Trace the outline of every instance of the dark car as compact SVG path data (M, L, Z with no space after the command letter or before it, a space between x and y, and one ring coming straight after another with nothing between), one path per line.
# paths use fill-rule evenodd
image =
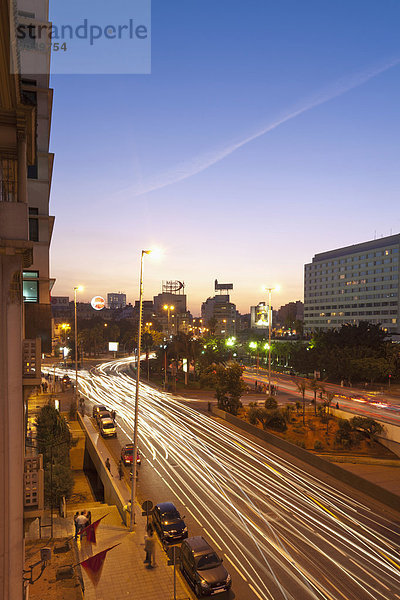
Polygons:
M180 558L181 562L180 567L182 572L194 590L198 597L205 596L209 596L229 590L231 586L231 576L222 564L222 560L206 541L202 536L196 536L184 540L182 544Z
M125 466L131 465L133 461L133 444L126 444L121 450L121 459L123 462ZM137 450L137 453L136 464L139 465L141 464L141 456L139 450Z
M164 548L165 548L170 544L178 543L188 537L188 533L186 524L173 503L168 502L158 504L153 508L152 515L152 522L159 536Z
M92 407L94 408L93 409L92 414L93 418L97 418L98 413L101 411L107 411L108 409L103 405L96 405Z
M100 424L101 420L105 419L109 419L113 420L112 417L111 412L107 409L103 410L101 410L97 412L96 417L97 422L100 427Z

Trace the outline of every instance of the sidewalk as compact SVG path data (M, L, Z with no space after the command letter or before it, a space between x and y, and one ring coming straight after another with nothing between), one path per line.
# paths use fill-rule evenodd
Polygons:
M174 567L167 564L168 559L157 538L156 562L157 567L149 570L143 562L145 557L144 546L144 538L146 527L146 517L142 515L142 511L139 505L135 506L136 524L132 533L124 524L118 509L114 506L103 505L94 507L92 511L92 522L109 512L107 517L102 520L97 531L98 546L92 546L86 542L77 542L79 560L84 560L90 556L115 544L120 544L107 554L101 579L97 587L95 587L82 569L82 573L85 587L84 599L93 600L108 600L112 593L112 600L132 599L137 600L174 600L173 575ZM109 455L108 449L87 415L83 420L91 438L95 441L97 451L104 462ZM118 467L117 463L110 457L112 480L113 485L124 499L130 498L130 488L125 480L121 480L117 477ZM176 598L180 600L189 600L196 597L189 592L189 588L183 583L179 570L177 570L176 587ZM68 512L68 532L74 532L73 517L74 510Z

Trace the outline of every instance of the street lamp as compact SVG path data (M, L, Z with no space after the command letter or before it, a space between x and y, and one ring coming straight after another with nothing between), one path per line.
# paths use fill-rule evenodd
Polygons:
M279 285L274 287L265 287L263 291L268 291L268 326L269 330L268 341L268 394L271 395L271 338L272 316L272 311L271 304L272 292L281 290Z
M131 497L131 512L130 531L133 531L133 526L135 523L135 502L137 482L137 465L136 461L137 457L138 439L138 417L139 395L140 371L141 341L142 318L143 304L143 261L144 255L152 254L152 250L141 250L140 273L139 306L138 342L137 347L136 388L135 393L134 431L133 449L132 470Z
M77 323L77 292L83 291L83 286L75 286L74 289L74 317L75 339L75 382L74 397L74 401L75 409L77 408L78 380L78 349L77 351L78 346Z
M168 325L168 336L170 336L170 312L175 310L173 309L175 309L174 305L165 305L164 304L163 309L167 311Z

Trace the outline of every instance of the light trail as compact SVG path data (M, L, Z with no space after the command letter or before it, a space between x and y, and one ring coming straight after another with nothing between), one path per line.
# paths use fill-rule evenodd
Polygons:
M389 600L400 595L400 562L398 551L400 543L397 524L375 514L365 505L219 422L192 409L170 395L141 383L140 392L139 423L140 444L154 470L207 534L226 555L247 586L262 600L368 600ZM135 382L124 371L134 359L130 358L106 363L89 372L81 371L79 377L80 393L94 403L102 403L118 412L122 428L130 437L134 422Z

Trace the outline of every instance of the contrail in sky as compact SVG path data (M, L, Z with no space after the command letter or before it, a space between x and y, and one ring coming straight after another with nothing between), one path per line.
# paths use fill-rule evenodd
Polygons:
M382 73L398 65L400 58L395 58L389 62L379 66L372 67L354 76L342 79L323 91L297 108L245 137L223 148L210 151L192 159L181 163L169 171L163 172L149 180L144 182L136 187L131 187L122 191L129 192L134 197L157 190L186 179L201 172L215 164L250 142L277 128L281 125L310 110L344 94L356 88Z

